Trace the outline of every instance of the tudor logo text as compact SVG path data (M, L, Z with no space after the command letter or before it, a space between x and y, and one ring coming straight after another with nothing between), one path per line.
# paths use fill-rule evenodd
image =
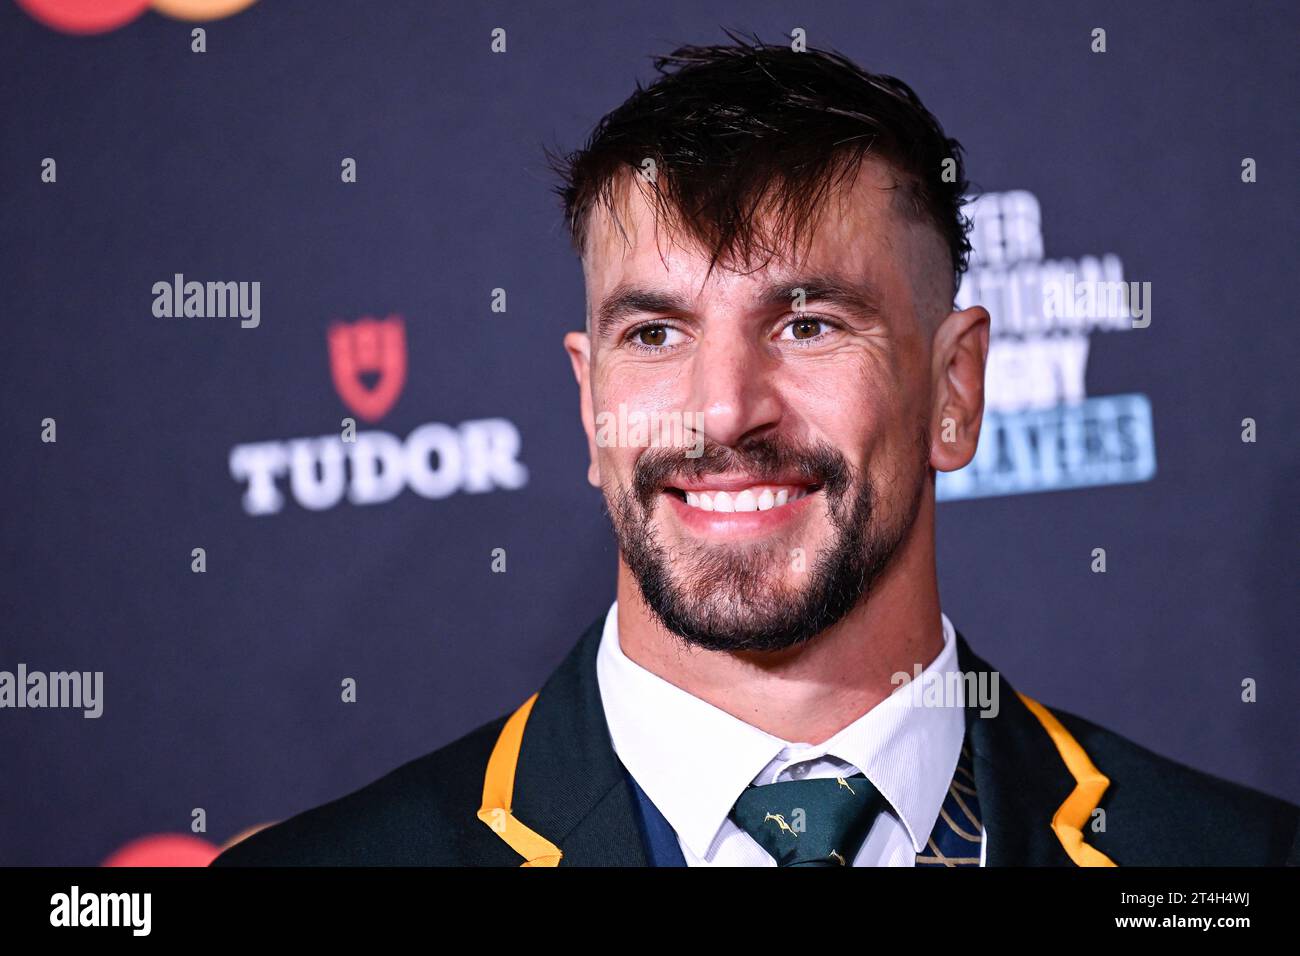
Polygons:
M372 505L391 501L406 489L425 499L442 499L458 492L473 494L523 488L528 482L528 469L519 459L522 441L517 425L505 418L487 417L454 424L431 422L417 425L403 438L384 430L357 431L354 419L342 419L339 433L279 440L269 440L238 444L231 449L228 461L230 476L243 485L242 508L247 514L261 516L279 513L289 499L308 511L324 511L345 501L354 505ZM366 316L353 323L334 322L326 333L330 372L337 394L350 413L372 425L391 412L407 382L408 358L406 322L397 314L381 319Z

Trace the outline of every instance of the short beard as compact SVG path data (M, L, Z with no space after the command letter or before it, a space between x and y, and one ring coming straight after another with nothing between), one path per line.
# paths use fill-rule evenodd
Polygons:
M914 523L929 472L927 431L922 427L919 443L924 454L919 475L912 473L913 488L909 504L892 525L882 527L878 492L864 476L858 477L841 454L825 442L805 451L769 438L735 448L706 443L702 457L687 460L667 449L646 451L638 461L632 488L609 496L609 511L623 558L637 581L645 602L667 629L690 645L714 651L780 651L802 644L836 624L860 603L886 569ZM676 475L702 476L740 469L760 482L793 471L822 486L835 536L807 571L807 584L793 593L772 588L770 571L793 558L762 548L701 547L672 557L683 558L693 580L681 585L672 578L670 557L655 535L651 517L666 478Z

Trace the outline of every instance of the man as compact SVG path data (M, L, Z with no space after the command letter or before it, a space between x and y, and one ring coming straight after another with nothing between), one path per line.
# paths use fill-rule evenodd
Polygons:
M663 77L605 118L585 148L560 162L567 220L585 272L588 329L566 336L590 452L589 480L604 493L620 548L616 599L539 691L519 708L356 792L255 834L221 855L218 865L274 864L904 866L1281 864L1296 861L1299 807L1166 760L1111 732L1022 695L977 655L940 609L936 576L934 475L969 463L979 439L990 315L952 306L969 251L960 148L901 81L868 74L837 54L744 43L682 50L657 62Z

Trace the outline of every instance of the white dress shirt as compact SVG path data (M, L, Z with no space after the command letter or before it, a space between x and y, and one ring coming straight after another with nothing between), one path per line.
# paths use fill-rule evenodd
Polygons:
M910 685L903 684L871 710L819 745L789 742L769 734L684 691L627 658L619 642L616 600L608 611L597 656L598 683L612 745L624 765L673 828L688 866L776 866L775 860L728 815L746 785L863 773L888 801L853 860L853 866L914 866L916 855L925 849L957 766L965 731L964 712L960 706L918 706ZM958 670L955 631L947 616L942 614L943 650L920 674L923 682ZM985 864L987 840L985 833L979 865ZM950 685L963 689L963 682L955 679Z

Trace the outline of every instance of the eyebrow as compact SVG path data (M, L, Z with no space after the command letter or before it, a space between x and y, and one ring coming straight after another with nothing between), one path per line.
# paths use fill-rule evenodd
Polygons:
M834 276L824 275L811 275L793 281L783 282L765 287L756 299L760 306L771 308L792 303L798 291L802 290L805 304L815 303L835 306L850 314L862 318L876 318L881 314L880 295L868 284L847 282Z
M763 287L753 301L758 308L788 307L794 300L797 292L802 289L805 305L817 304L832 305L860 318L877 318L881 313L879 296L869 285L853 283L828 275L810 275L799 279L778 281ZM606 340L621 321L632 315L673 313L684 314L691 312L691 302L679 293L621 283L602 302L595 314L594 330L598 339Z

